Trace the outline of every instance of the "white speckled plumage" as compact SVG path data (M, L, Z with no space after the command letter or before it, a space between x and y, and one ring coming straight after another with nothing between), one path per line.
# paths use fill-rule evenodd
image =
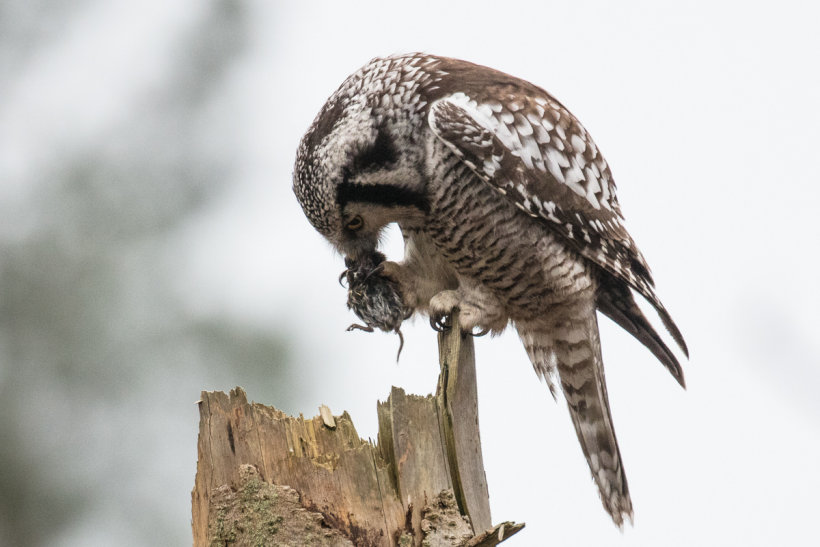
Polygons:
M420 54L375 59L347 79L328 101L299 145L293 188L310 222L353 262L374 252L382 229L391 222L398 223L406 239L406 255L403 263L383 263L383 273L397 282L407 307L436 317L460 308L461 329L484 328L498 333L512 321L539 376L565 395L576 432L607 511L618 525L632 515L632 506L609 410L595 309L602 311L646 345L683 385L679 363L636 305L631 290L637 291L655 307L673 338L687 352L681 335L656 295L650 270L625 228L610 168L583 126L563 105L542 89L501 72L462 61Z

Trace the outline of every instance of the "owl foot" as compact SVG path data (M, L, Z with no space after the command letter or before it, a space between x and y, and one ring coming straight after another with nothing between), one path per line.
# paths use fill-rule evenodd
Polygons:
M433 329L438 332L448 332L451 328L451 319L449 314L442 314L438 315L430 314L430 324Z
M430 324L433 329L438 332L448 332L452 329L451 320L451 315L447 314L434 316L430 316ZM481 337L489 333L490 329L488 328L483 328L478 332L467 332L470 336L477 337Z
M440 332L447 332L452 326L451 316L454 310L459 310L459 326L462 332L477 336L483 336L489 332L490 328L482 328L477 334L472 332L482 321L484 315L481 309L465 301L460 291L456 290L446 290L438 293L430 300L429 307L430 323L433 329Z

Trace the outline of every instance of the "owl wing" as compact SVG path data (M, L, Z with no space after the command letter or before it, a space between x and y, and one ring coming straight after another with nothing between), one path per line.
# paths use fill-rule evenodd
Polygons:
M644 258L625 229L613 179L609 167L585 129L571 113L548 94L533 96L508 88L497 90L486 88L473 98L462 92L453 93L432 103L429 110L428 122L434 134L482 180L510 199L526 214L543 220L578 252L615 278L628 284L650 302L677 343L687 352L683 337L655 293L651 272Z

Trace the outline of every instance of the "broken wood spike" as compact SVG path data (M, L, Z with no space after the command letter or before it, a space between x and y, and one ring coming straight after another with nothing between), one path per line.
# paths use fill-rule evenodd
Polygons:
M499 544L520 531L525 527L525 523L516 523L509 521L499 524L467 541L463 547L492 547Z
M440 366L441 370L436 395L441 428L452 477L453 489L462 512L470 517L475 534L492 526L489 502L489 493L484 469L479 430L474 342L472 337L456 328L438 333ZM450 318L452 326L460 323L457 309Z
M325 426L331 429L336 429L336 423L335 419L332 414L330 409L325 405L320 405L319 409L320 415L323 421Z

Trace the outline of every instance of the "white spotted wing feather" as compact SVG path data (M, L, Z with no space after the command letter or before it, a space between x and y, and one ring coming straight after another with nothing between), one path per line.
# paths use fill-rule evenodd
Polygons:
M543 219L578 252L610 274L634 288L656 308L668 330L686 352L682 336L657 297L648 265L625 229L614 182L607 163L586 131L573 115L557 101L546 94L535 97L521 93L500 93L489 87L481 92L485 97L473 98L460 91L435 101L431 106L427 120L433 132L484 181L512 200L525 214Z

